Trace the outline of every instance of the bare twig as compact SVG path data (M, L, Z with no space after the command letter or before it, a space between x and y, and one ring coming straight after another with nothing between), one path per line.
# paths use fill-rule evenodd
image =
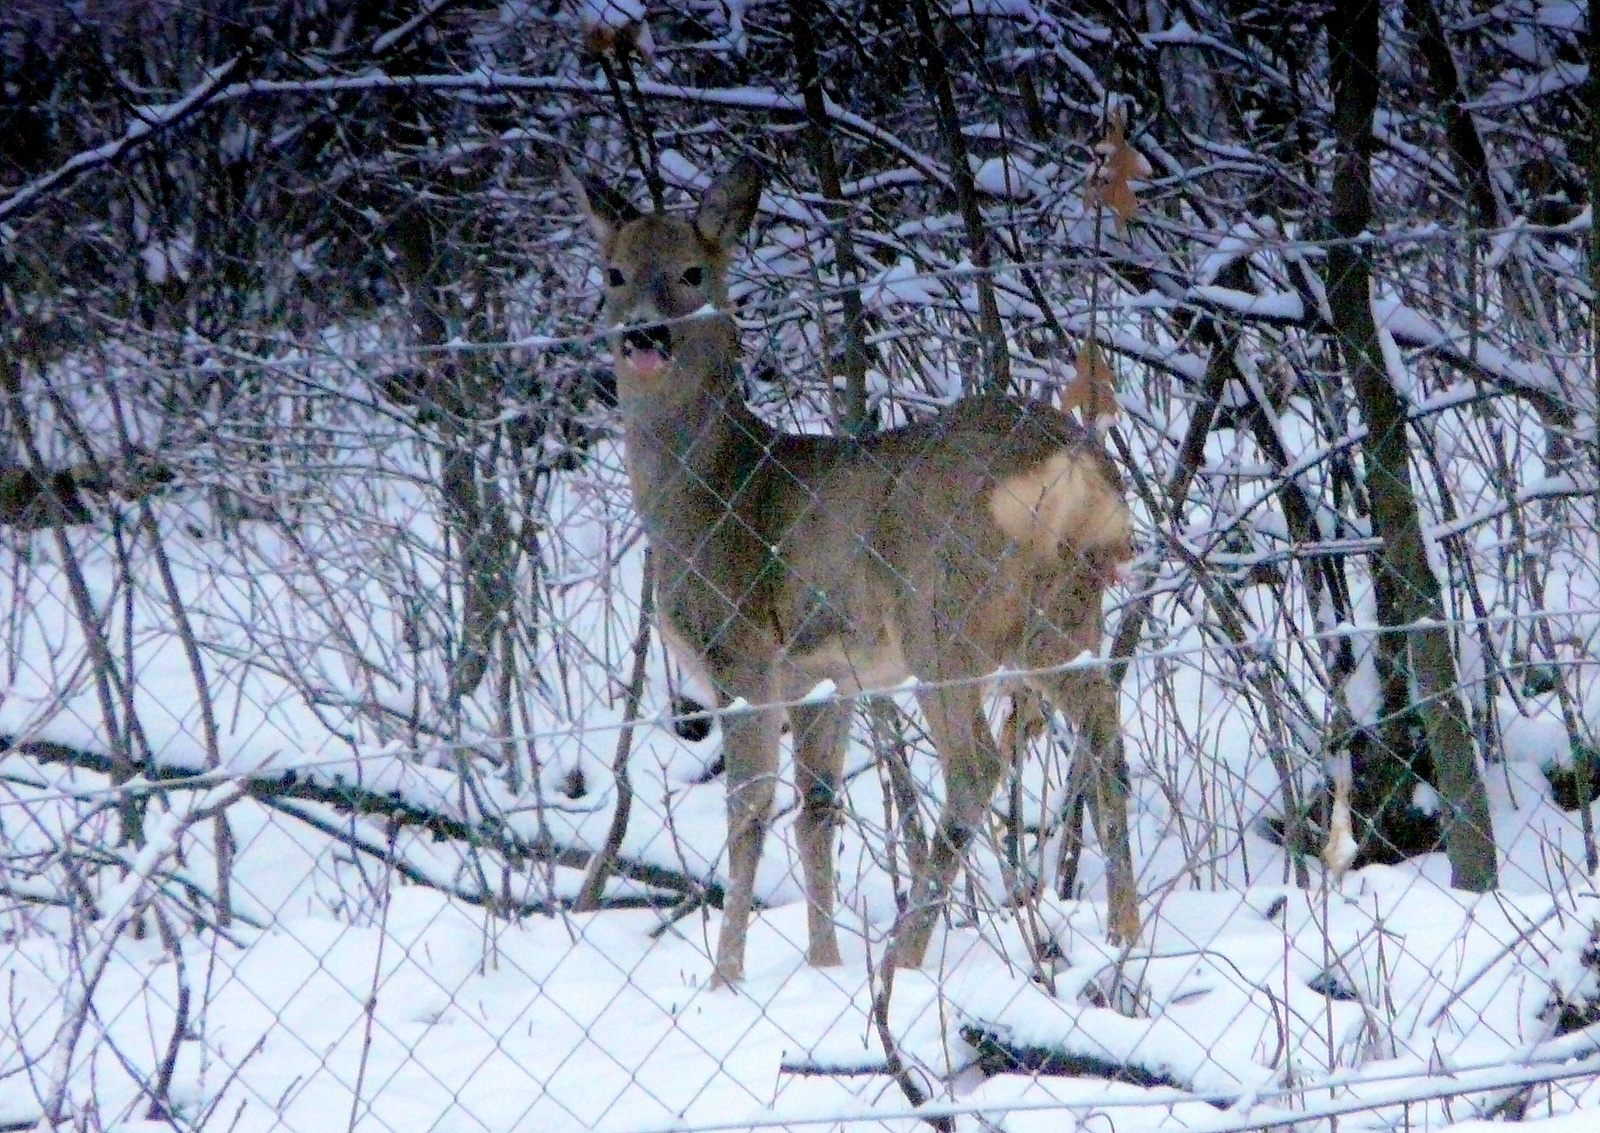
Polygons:
M871 1012L874 1027L884 1051L886 1072L893 1078L912 1107L922 1107L929 1099L929 1095L917 1081L900 1053L890 1025L889 1010L895 973L894 958L896 951L892 944L885 948L881 963L876 967L878 987L873 996ZM955 1125L952 1117L941 1115L924 1118L926 1122L941 1133L954 1133ZM869 949L868 964L872 971L871 957Z
M613 762L613 774L616 796L610 827L600 850L592 856L574 906L575 911L588 911L596 907L619 854L627 829L633 797L633 790L628 765L645 679L645 672L654 613L654 574L652 553L647 549L643 556L638 625L632 649L632 668L623 715L628 723L619 734Z
M384 965L385 947L388 941L388 915L391 905L390 877L386 875L383 890L379 895L378 939L373 958L371 982L363 1006L363 1017L361 1045L355 1084L351 1092L351 1106L347 1127L348 1133L354 1133L358 1123L365 1079L370 1063L378 995L384 979ZM388 832L389 860L393 860L398 827L391 823Z

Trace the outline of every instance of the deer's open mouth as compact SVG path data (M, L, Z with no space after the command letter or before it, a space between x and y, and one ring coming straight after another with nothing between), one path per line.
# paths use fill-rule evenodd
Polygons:
M671 355L671 338L668 326L656 325L627 330L622 336L621 345L622 360L637 371L652 372L665 366Z

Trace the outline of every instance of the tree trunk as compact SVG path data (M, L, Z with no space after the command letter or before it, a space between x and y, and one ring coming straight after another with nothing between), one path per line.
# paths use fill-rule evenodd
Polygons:
M1372 218L1370 151L1378 81L1378 0L1340 0L1328 21L1338 153L1333 177L1332 220L1334 240L1327 251L1328 293L1338 345L1369 431L1362 456L1374 530L1383 545L1372 567L1380 593L1386 590L1406 648L1403 652L1443 807L1441 823L1454 886L1480 892L1497 884L1497 862L1486 796L1462 705L1439 584L1428 561L1410 472L1405 403L1386 372L1371 303L1371 246L1361 239ZM1378 811L1358 815L1370 836L1385 837L1386 825L1408 809L1409 796L1377 795ZM1371 776L1402 781L1392 758L1353 767L1357 783L1364 787L1356 805L1375 800Z
M948 67L938 40L928 0L915 0L914 13L916 22L918 67L935 106L939 134L949 156L952 181L963 216L974 269L980 317L983 383L988 392L1007 392L1012 388L1009 350L994 289L991 248L957 108Z
M845 384L842 423L847 433L856 436L870 430L866 397L867 349L865 339L864 310L859 286L861 273L852 238L848 204L844 199L838 164L831 138L814 32L811 23L813 8L808 0L791 0L789 20L793 50L807 117L806 146L823 195L832 238L842 306L844 336L842 362ZM820 310L825 323L825 296ZM831 370L832 357L824 359Z
M454 538L461 568L462 608L459 644L451 665L450 698L457 702L475 692L486 674L504 614L512 602L512 537L503 495L491 469L486 469L476 449L481 436L477 418L492 403L487 382L477 370L481 362L463 354L425 358L421 395L436 405L440 442L439 488L444 504L444 519ZM410 311L416 338L425 346L442 347L458 335L471 339L460 324L468 317L451 287L459 282L463 267L434 229L438 221L418 205L394 220L393 229L398 256L397 269L411 296Z

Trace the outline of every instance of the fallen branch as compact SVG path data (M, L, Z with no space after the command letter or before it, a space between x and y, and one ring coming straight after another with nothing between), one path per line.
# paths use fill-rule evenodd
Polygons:
M584 871L593 856L589 850L556 844L547 838L524 838L497 816L484 814L473 823L428 810L391 792L378 792L347 781L328 783L305 778L293 771L234 776L245 797L283 811L282 800L298 800L327 805L342 813L378 817L400 828L413 827L443 841L461 842L496 851L513 859L536 859ZM697 895L705 903L721 909L724 889L719 885L673 869L618 856L612 868L616 875L636 883L682 895ZM108 756L48 740L19 740L0 733L0 755L13 751L44 764L63 764L110 776L114 762ZM127 768L146 781L126 784L118 789L152 792L188 787L191 780L214 784L217 771L164 765L153 760L135 760ZM290 812L301 821L311 821L309 814ZM414 879L426 884L434 884L418 874ZM371 851L366 845L355 846L365 852Z
M809 1059L797 1059L781 1062L778 1069L779 1073L802 1077L869 1077L890 1076L892 1071L887 1062L880 1060L870 1060L857 1063L825 1063Z
M1010 1073L1044 1076L1099 1078L1149 1088L1165 1087L1190 1092L1193 1086L1164 1073L1133 1063L1121 1063L1095 1056L1068 1051L1060 1048L1019 1043L1002 1036L1000 1028L968 1023L961 1026L959 1034L977 1053L976 1063L986 1077ZM1224 1103L1208 1098L1212 1105L1225 1108Z
M519 916L548 915L576 907L574 901L517 901L509 899L504 893L480 888L470 888L440 880L409 860L399 850L392 850L378 829L362 830L315 813L310 806L295 800L262 800L264 805L298 820L356 852L369 856L412 884L432 889L474 905ZM610 909L667 908L684 899L675 891L668 891L658 895L645 894L599 900L592 906L593 910Z

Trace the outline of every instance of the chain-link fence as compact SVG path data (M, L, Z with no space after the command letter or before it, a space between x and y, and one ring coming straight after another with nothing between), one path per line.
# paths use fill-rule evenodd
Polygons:
M1600 904L1592 801L1600 774L1600 524L1596 500L1592 40L1582 5L1166 6L584 3L18 6L0 18L0 297L0 664L0 1129L488 1130L1421 1128L1500 1118L1586 1129L1600 1111ZM758 843L741 972L717 959L741 894L729 827ZM1082 501L1117 480L1132 532L1109 553ZM1112 688L1126 776L1087 703ZM1119 898L1123 810L1136 926ZM618 233L659 208L680 219L651 235ZM688 348L681 316L732 332Z

